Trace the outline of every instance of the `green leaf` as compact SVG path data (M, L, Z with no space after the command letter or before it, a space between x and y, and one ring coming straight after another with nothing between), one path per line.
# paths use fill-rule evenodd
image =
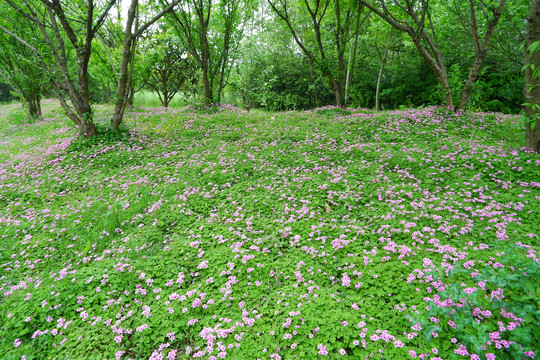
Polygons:
M535 41L537 42L532 42L534 43L530 45L528 49L531 56L534 52L540 50L540 41Z
M431 341L432 337L432 332L427 329L426 329L423 334L424 335L424 339L426 343L429 343Z

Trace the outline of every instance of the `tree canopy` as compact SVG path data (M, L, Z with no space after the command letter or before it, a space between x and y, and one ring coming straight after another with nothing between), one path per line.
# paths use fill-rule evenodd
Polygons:
M93 135L92 103L103 102L115 103L115 112L111 121L111 129L118 130L126 105L132 102L135 92L143 90L156 93L164 107L179 93L203 104L226 103L270 110L302 109L328 105L391 109L403 106L442 105L458 110L482 110L515 113L522 111L524 81L523 69L531 59L522 56L525 43L532 5L528 0L395 0L240 0L155 0L142 3L132 0L127 15L122 16L120 1L93 0L81 2L2 0L0 4L0 71L2 82L27 104L32 114L39 116L38 102L45 90L59 98L68 116L88 135Z

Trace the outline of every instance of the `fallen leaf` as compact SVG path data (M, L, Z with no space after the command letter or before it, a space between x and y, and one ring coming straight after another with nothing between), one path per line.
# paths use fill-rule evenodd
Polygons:
M325 202L325 208L327 213L330 213L331 211L331 209L329 205L327 205L329 204Z

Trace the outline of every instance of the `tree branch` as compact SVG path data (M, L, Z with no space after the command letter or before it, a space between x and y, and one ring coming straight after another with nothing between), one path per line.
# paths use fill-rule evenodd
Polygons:
M111 8L115 5L116 1L117 0L110 0L106 8L96 22L91 31L92 36L94 36L101 27L106 19L107 16Z
M150 26L166 14L170 12L177 5L183 1L181 0L177 0L173 2L166 8L158 14L156 15L150 20L143 25L138 29L136 31L133 35L133 37L138 37Z

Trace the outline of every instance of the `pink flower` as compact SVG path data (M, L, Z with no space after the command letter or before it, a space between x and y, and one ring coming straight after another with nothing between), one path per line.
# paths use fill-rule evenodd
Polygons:
M325 346L321 344L319 344L318 347L319 350L318 354L321 355L328 355L328 350L327 352L326 346Z
M136 332L141 332L146 329L148 328L148 323L147 325L146 323L136 328Z
M176 358L176 356L177 350L172 350L168 353L167 358L169 360L175 360Z
M339 351L339 352L341 355L345 355L346 353L345 349L341 348Z
M150 317L151 315L151 310L149 306L145 305L143 306L142 307L143 310L142 315L143 315L147 317Z

